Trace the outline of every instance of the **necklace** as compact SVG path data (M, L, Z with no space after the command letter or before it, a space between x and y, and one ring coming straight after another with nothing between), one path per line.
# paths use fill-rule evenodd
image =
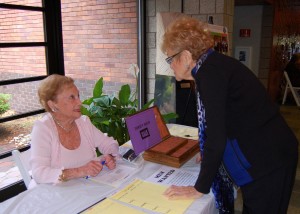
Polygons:
M73 125L69 128L65 128L54 116L53 118L56 124L64 130L64 131L69 132L74 128L74 123L71 124Z

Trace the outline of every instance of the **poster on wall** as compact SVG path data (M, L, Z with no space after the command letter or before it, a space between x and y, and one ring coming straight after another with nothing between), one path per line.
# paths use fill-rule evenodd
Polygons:
M162 13L158 13L157 16L157 20L156 25L157 23L156 43L157 47L156 52L156 74L160 75L173 76L174 78L174 73L170 66L165 60L165 58L168 58L166 54L162 52L160 47L162 43L163 37L163 36L168 25L176 19L187 15L180 13L173 12L175 13L164 12Z
M252 47L245 47L237 46L235 49L235 58L245 65L250 69L251 69L251 65L252 55L251 57L252 51Z
M229 47L228 32L226 27L217 25L208 24L208 30L213 38L214 40L214 50L220 53L227 55L229 54Z
M168 56L162 52L160 47L162 43L163 36L168 25L173 21L178 18L186 15L179 13L175 13L163 12L157 14L156 21L157 26L156 41L156 63L155 86L155 90L154 95L155 99L154 104L158 106L161 113L164 114L176 112L176 82L173 71L170 66L164 59Z

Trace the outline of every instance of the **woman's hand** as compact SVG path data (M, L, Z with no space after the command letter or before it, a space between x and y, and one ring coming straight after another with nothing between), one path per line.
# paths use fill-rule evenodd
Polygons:
M202 159L200 152L199 152L196 157L196 163L201 163Z
M110 170L115 168L116 167L116 163L115 159L112 155L108 154L106 155L104 155L105 164Z
M203 196L203 193L198 192L193 186L175 186L173 185L169 187L163 194L165 196L169 199L173 199L171 200L178 199L194 199L199 198Z
M98 175L103 168L103 166L100 161L96 160L93 160L89 162L85 165L82 167L84 168L83 171L85 174L84 176L92 176L94 177Z

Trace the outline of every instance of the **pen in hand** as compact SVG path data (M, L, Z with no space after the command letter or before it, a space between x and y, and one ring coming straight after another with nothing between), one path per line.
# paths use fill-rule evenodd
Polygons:
M106 161L104 159L102 162L101 160L101 165L105 165ZM89 176L84 177L87 179L91 177Z

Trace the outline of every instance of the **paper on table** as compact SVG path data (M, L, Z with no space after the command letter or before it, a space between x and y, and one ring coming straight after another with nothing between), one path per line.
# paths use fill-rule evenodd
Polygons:
M145 180L147 181L166 185L189 186L194 186L198 176L198 172L191 172L185 171L181 169L165 166L162 166L162 167Z
M117 187L123 183L132 176L140 170L140 169L135 167L131 167L125 164L119 163L117 163L116 168L112 170L110 170L106 167L104 167L102 171L95 177L89 177L88 179L92 181L98 182L104 184L112 186Z
M136 179L136 180L117 193L110 197L113 199L149 210L156 212L162 213L175 214L182 214L192 203L195 199L177 200L168 200L162 193L168 188L165 186L156 184Z
M84 210L83 214L97 214L101 213L102 214L121 213L140 214L144 213L144 212L131 208L109 199L104 199L106 200L102 201L95 205L89 208L85 211Z
M180 125L174 124L169 124L168 126L170 134L173 136L175 136L197 140L198 138L198 130L197 128Z

